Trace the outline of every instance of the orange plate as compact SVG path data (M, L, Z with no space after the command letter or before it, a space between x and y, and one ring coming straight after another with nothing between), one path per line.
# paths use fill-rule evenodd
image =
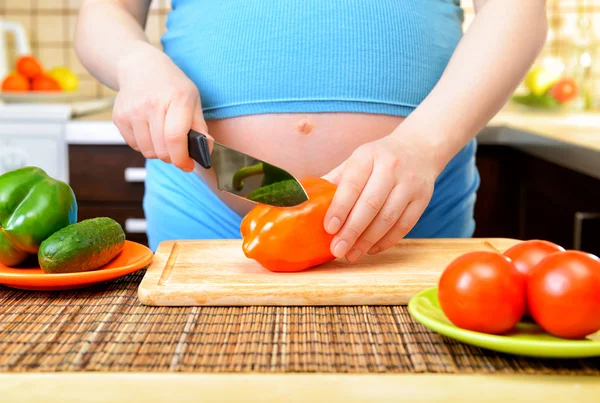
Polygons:
M86 287L96 283L111 280L132 273L145 267L150 263L153 257L152 251L144 245L126 240L124 247L120 254L105 266L95 271L73 273L45 274L39 267L10 268L0 264L0 283L9 287L28 290L40 290L44 291L72 289Z

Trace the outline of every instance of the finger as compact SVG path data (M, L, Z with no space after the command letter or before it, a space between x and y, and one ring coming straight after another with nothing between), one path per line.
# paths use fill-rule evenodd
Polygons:
M113 107L112 120L119 131L121 135L128 145L134 150L139 152L140 150L134 135L133 129L129 120L129 119L120 112L119 97L116 98L114 109Z
M340 257L351 251L348 255L348 260L354 261L361 257L368 249L353 248L356 242L378 214L386 201L395 185L395 180L393 171L388 163L380 162L376 162L372 174L342 228L332 242L332 252L335 256ZM374 244L377 239L371 240Z
M171 160L174 165L185 171L189 172L193 170L194 164L189 155L187 138L189 131L192 126L195 104L195 100L185 97L173 99L170 103L166 112L164 128L164 137L167 149Z
M322 177L324 179L334 184L338 185L340 181L343 172L346 165L346 161L344 161L344 162Z
M360 259L378 242L387 234L398 221L402 215L410 201L411 194L404 186L395 186L390 193L387 199L377 215L365 230L355 243L354 247L349 251L347 256L349 261L356 261Z
M397 243L408 234L418 221L426 206L426 201L419 199L409 203L399 219L383 238L379 241L369 250L368 254L375 254L386 250Z
M115 119L114 118L113 123L115 124L121 135L128 145L135 151L140 152L140 149L134 135L132 125L127 122Z
M153 144L147 119L136 119L132 121L132 127L136 141L141 153L148 159L152 159L157 157L156 153L155 153Z
M165 110L162 108L158 108L152 111L148 116L148 122L149 126L150 134L154 148L155 154L163 161L167 163L171 162L165 140L164 135L164 130Z
M352 208L358 199L370 176L373 168L373 159L370 155L367 157L359 156L350 158L344 168L340 182L334 195L333 199L324 219L326 231L331 234L335 234L340 230Z

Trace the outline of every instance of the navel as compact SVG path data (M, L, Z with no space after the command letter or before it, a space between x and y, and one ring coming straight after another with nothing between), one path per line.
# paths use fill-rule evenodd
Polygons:
M309 121L308 119L304 118L300 120L299 120L297 124L297 129L300 134L308 134L312 131L313 127Z

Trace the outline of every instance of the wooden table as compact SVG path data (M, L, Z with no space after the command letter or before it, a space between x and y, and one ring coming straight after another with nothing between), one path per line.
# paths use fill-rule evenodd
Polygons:
M136 402L172 401L327 402L435 402L440 401L545 402L574 400L578 403L597 401L600 394L600 361L545 361L501 355L447 340L416 323L403 307L149 307L139 304L136 294L142 272L88 289L55 293L32 293L0 288L0 369L0 402L100 402L115 401Z
M483 402L513 403L522 402L598 402L600 395L600 377L543 376L531 375L454 375L414 374L406 375L384 374L199 374L144 373L63 373L59 374L16 374L0 375L0 400L10 402L44 402L48 403L93 402L185 402L189 401L216 402L342 402L346 403L369 402Z

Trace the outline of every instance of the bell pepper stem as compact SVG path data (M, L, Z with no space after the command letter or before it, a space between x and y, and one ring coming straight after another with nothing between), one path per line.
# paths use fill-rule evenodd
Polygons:
M233 181L232 185L234 189L238 191L242 190L244 185L243 180L248 177L264 173L262 162L254 165L246 167L241 168L237 171L235 173L233 177Z

